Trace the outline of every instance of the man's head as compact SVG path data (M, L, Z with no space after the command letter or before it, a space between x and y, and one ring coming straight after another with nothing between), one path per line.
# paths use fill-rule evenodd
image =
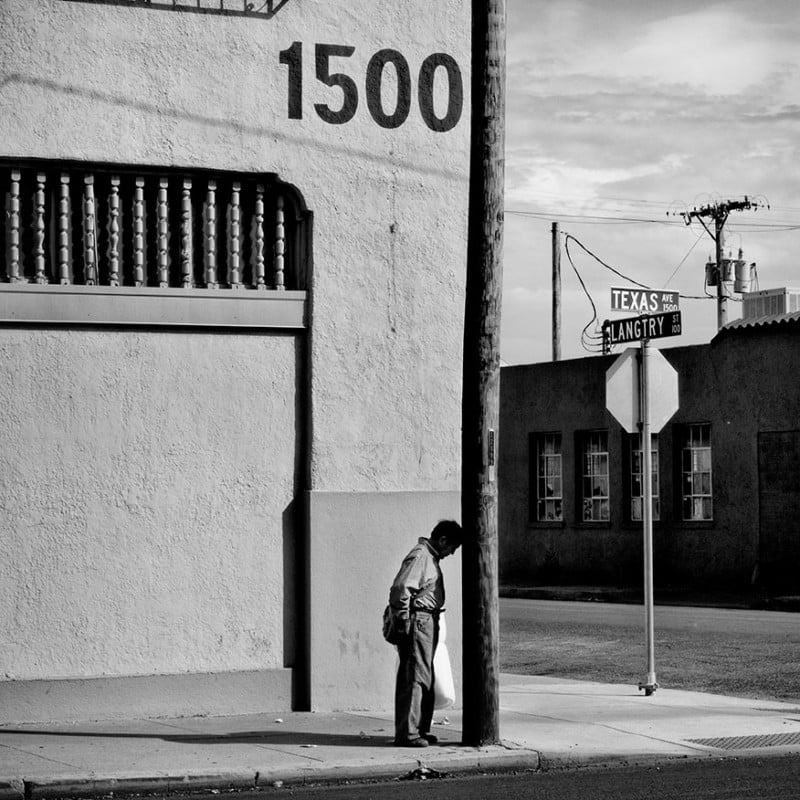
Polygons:
M463 530L459 524L452 520L443 520L436 525L431 533L430 539L431 544L438 554L440 558L444 558L454 553L463 541Z

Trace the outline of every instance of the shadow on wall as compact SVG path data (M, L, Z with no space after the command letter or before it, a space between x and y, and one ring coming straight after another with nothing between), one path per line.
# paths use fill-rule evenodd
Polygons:
M284 6L288 4L289 0L62 0L62 2L78 2L101 5L132 6L150 10L211 14L227 16L252 17L263 19L272 19Z

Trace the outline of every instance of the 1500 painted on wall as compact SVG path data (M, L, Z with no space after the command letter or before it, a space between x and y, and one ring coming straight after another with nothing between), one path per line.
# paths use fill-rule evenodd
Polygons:
M429 129L436 132L450 132L458 123L463 113L463 82L460 67L453 57L445 53L434 53L423 59L414 83L408 59L397 50L385 47L372 55L367 65L363 81L367 108L374 122L384 129L395 129L404 124L411 114L413 91L415 87L420 115ZM315 75L318 82L341 91L341 103L334 107L317 101L313 106L316 113L324 122L335 125L349 123L356 114L360 102L359 85L351 75L344 71L346 64L343 60L352 56L356 49L350 45L316 43L314 47ZM304 111L303 64L303 42L296 41L279 53L279 63L288 67L287 111L289 119L302 119ZM387 110L384 103L384 70L389 64L393 67L396 77L396 90L394 107ZM435 83L442 71L447 80L447 102L444 114L440 117L434 107L434 91ZM335 68L331 63L333 59L339 59Z

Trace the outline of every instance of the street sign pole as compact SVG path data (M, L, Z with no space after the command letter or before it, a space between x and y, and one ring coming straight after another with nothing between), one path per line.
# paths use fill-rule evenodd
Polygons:
M640 349L630 348L618 358L606 373L606 406L628 433L639 432L641 441L642 501L644 572L645 637L647 657L647 675L638 687L650 697L657 689L654 646L653 549L653 490L652 429L658 432L678 408L678 375L657 349L651 353L650 339L682 334L681 315L678 307L679 293L644 289L611 288L611 311L640 311L640 316L616 321L606 321L603 326L604 345L640 341Z
M649 366L650 354L649 340L643 337L641 341L640 364L640 414L642 461L642 474L644 561L645 634L647 657L647 675L645 681L639 684L639 690L644 689L646 696L652 695L658 687L655 672L654 635L653 564L652 482L651 430L649 400Z

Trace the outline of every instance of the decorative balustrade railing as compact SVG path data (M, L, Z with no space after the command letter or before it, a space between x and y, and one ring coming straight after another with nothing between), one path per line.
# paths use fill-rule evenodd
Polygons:
M132 6L146 9L166 11L191 12L220 15L258 17L265 19L272 19L290 0L61 0L65 2L80 2L101 5Z
M5 224L1 233L5 263L0 280L11 283L128 287L193 288L259 290L305 289L301 232L302 220L293 190L270 175L111 167L84 163L22 162L0 162L0 189L5 195Z

